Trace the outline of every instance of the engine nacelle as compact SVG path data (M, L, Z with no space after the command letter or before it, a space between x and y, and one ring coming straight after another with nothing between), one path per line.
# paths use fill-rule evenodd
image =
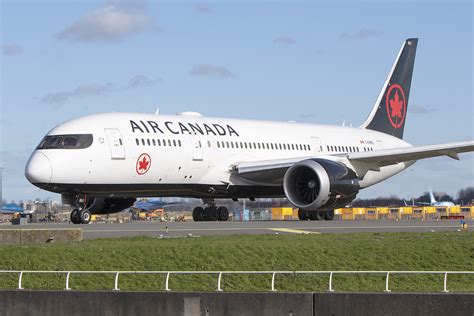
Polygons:
M284 177L283 185L285 194L289 201L295 206L304 210L326 210L342 207L354 200L360 188L358 179L356 173L351 169L340 163L324 159L309 159L297 163L288 169Z
M136 199L134 198L93 198L92 202L88 204L86 208L93 214L105 214L116 213L121 211L131 206L135 203Z

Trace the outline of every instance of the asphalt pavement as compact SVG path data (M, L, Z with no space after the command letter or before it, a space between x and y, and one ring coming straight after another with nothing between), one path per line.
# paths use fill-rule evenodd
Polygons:
M83 228L84 239L101 238L111 238L133 236L143 236L166 237L218 235L255 234L328 234L363 232L419 232L442 231L455 231L460 229L460 220L454 220L427 221L411 220L395 221L391 220L368 220L364 221L263 221L241 222L154 222L134 221L130 223L91 223L87 225L77 225L65 223L48 223L20 225L0 225L0 229L10 229L14 228L27 229ZM468 230L474 228L474 220L467 220Z

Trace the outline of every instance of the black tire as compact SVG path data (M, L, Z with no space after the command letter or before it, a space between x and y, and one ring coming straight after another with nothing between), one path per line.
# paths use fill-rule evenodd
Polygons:
M91 219L91 213L88 209L79 211L79 213L80 223L85 224L89 224Z
M308 211L299 209L298 212L298 216L299 220L304 221L308 220L310 219L309 214L309 212Z
M329 221L333 220L335 215L334 210L329 210L325 212L324 217L325 220Z
M311 211L310 214L310 218L311 220L315 220L319 221L324 219L324 212L322 211Z
M217 221L218 219L218 211L217 207L206 207L204 210L204 220L209 221Z
M193 211L193 220L196 222L205 220L204 219L204 209L201 207L195 207Z
M218 220L221 221L228 221L229 217L229 212L227 208L223 206L222 206L220 207L219 207L217 211L218 211Z
M74 224L80 224L80 220L78 215L79 211L75 209L71 212L70 217L70 221Z

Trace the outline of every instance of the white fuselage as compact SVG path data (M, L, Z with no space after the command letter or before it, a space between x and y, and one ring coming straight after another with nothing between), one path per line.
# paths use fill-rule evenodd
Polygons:
M26 168L26 177L34 184L43 183L42 188L60 193L66 191L86 192L98 196L188 196L201 197L199 192L216 187L240 186L231 177L230 167L235 163L290 158L305 158L319 156L339 161L349 166L345 153L369 151L411 146L404 141L383 133L356 127L335 126L203 117L194 113L170 116L134 113L106 113L81 117L64 123L51 130L47 135L69 135L92 134L93 142L89 147L80 149L37 149L33 154ZM410 163L399 163L384 167L377 171L369 171L360 178L361 188L375 184L405 169ZM270 194L264 190L259 194L257 189L254 197L284 195L282 190L275 190ZM45 165L49 162L51 170ZM238 194L240 198L247 194Z

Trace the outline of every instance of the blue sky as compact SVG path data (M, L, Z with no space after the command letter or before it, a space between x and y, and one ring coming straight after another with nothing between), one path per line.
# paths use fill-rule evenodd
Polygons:
M161 113L172 114L186 110L194 110L209 116L335 124L361 124L369 113L403 40L409 37L420 37L404 138L417 145L473 139L473 6L471 1L458 2L402 1L383 4L376 2L297 2L291 1L269 2L236 1L202 2L148 2L144 0L76 1L24 1L2 0L1 5L1 160L4 168L3 197L9 200L51 197L59 200L59 195L41 191L28 183L23 174L24 166L32 150L52 127L71 118L92 113L112 111L132 111L153 113L158 106ZM406 197L426 191L431 186L434 190L454 194L461 188L474 185L474 154L465 154L460 162L447 158L436 158L419 162L400 175L361 192L360 197L396 195Z

